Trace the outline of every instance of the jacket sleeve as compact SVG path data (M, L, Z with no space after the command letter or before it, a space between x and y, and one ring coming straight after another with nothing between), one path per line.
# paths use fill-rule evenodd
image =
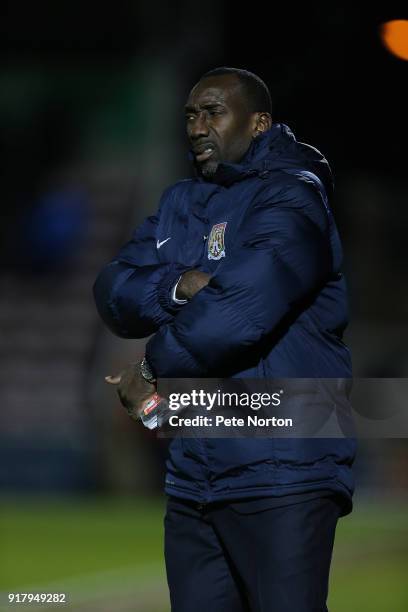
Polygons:
M332 270L328 217L319 194L311 187L301 182L286 188L273 203L267 198L252 208L243 222L236 245L218 267L208 286L197 293L172 322L163 326L148 342L146 356L158 377L203 377L215 374L227 364L232 364L258 343L275 330L284 317L291 314L303 300L318 290L331 274Z
M105 266L99 274L94 284L93 291L97 309L102 319L114 334L126 338L143 338L153 333L162 325L171 322L178 311L183 307L176 304L171 300L171 291L181 274L189 268L178 263L164 263L159 261L156 247L157 231L162 207L170 188L163 193L158 213L147 218L134 233L132 238L120 251L117 257Z

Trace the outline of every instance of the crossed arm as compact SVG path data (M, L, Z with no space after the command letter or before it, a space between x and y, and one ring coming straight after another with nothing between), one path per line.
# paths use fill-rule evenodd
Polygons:
M198 377L211 375L226 363L232 362L261 341L306 297L319 289L332 272L332 263L327 216L317 193L298 185L293 185L282 194L278 203L266 200L255 207L248 216L241 232L239 241L220 265L212 277L197 270L179 270L172 280L172 287L182 274L177 290L176 298L190 300L172 315L157 321L156 331L147 344L146 357L158 377ZM150 298L131 302L116 296L116 302L131 311L120 313L124 321L140 317L139 303L144 313L154 310L154 288L158 287L156 281L145 289L146 269L142 267L133 278L132 294L145 292ZM121 397L135 398L135 408L138 385L127 382L130 378L121 373L119 383ZM151 310L145 310L148 303L152 305ZM107 381L115 383L119 377Z
M119 374L112 376L106 376L105 381L109 384L117 386L117 392L121 402L128 412L129 415L137 421L144 402L156 392L156 384L147 381L142 377L140 362L129 364L129 366ZM192 269L186 272L182 275L177 285L176 297L180 300L191 300L194 295L208 284L210 279L210 275L201 271Z

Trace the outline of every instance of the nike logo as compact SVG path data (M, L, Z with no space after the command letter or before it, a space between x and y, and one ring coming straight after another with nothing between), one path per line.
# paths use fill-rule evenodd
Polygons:
M170 237L168 237L168 238L162 241L157 240L157 249L160 249L161 246L169 240L172 238Z

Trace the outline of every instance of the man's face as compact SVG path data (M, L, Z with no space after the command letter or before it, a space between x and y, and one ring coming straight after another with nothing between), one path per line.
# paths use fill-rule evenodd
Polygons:
M190 93L185 109L186 117L187 133L196 162L205 178L213 176L220 162L227 162L236 163L240 161L248 149L256 132L256 113L252 113L248 110L239 80L232 74L204 78L196 84Z

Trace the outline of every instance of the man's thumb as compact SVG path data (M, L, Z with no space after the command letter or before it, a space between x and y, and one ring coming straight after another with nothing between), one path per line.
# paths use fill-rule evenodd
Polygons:
M110 384L119 384L121 380L121 374L118 375L114 376L112 376L110 375L105 377L105 381Z

